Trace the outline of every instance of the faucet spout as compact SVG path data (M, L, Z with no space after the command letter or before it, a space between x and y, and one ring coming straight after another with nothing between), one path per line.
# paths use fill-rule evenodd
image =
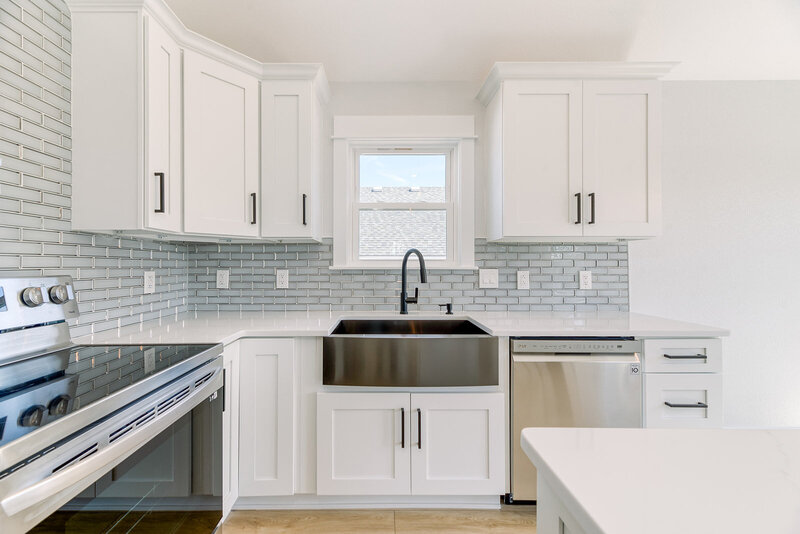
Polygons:
M415 291L415 296L411 298L407 297L407 265L409 257L413 254L416 254L419 260L420 266L420 283L427 283L427 271L422 253L418 249L412 248L406 252L402 261L401 276L400 314L407 314L408 312L407 303L418 303L418 287Z

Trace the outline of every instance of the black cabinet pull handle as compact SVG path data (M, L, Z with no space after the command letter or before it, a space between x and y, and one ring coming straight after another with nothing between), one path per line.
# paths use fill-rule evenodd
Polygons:
M226 369L224 368L222 369L223 375L222 398L222 411L225 412L226 410L226 398L227 384Z
M307 196L306 194L302 194L302 223L303 225L307 225L306 216L306 202Z
M665 400L664 404L671 408L708 408L708 405L706 403L698 402L693 404L673 403L666 401Z
M577 193L573 196L575 196L577 200L577 219L574 224L581 224L582 220L582 200L581 193Z
M417 408L418 418L418 449L422 449L422 435L421 414L421 409Z
M595 224L595 215L596 197L595 193L592 193L588 194L588 198L589 196L591 202L590 207L590 220L587 224Z
M165 213L165 174L162 172L157 172L153 174L159 179L159 207L154 210L155 213Z
M257 197L256 193L251 193L250 196L251 196L252 204L252 213L251 224L256 224L257 218L256 213L257 209L257 205L256 200Z
M405 448L405 425L404 408L401 407L401 448Z
M683 360L698 359L707 360L708 356L703 354L687 355L675 355L663 354L663 357L669 359L685 359Z

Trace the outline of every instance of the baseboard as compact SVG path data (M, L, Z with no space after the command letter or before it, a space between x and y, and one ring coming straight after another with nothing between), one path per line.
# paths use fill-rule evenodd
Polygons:
M324 509L407 509L411 508L444 509L500 509L501 499L499 495L479 496L337 496L295 495L282 497L239 497L233 506L233 510Z

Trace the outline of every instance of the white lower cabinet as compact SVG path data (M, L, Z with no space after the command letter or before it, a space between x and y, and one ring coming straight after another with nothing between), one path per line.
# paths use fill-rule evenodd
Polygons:
M324 495L488 495L504 493L504 440L503 395L499 393L442 393L420 394L398 393L319 393L317 397L317 494Z
M714 373L705 374L683 373L645 374L645 426L651 428L688 428L692 427L707 428L721 427L723 419L722 400L722 375Z
M243 339L238 343L239 357L239 433L238 490L239 496L260 496L291 495L294 491L294 401L294 339Z
M409 424L409 393L322 393L317 395L317 493L321 495L363 495L368 494L391 495L406 495L411 493L410 451L411 443Z
M224 383L222 429L222 449L223 453L222 478L223 516L228 516L238 496L239 438L239 342L226 346L223 355Z
M722 344L720 338L681 339L648 339L644 341L644 426L650 428L720 428L723 423Z

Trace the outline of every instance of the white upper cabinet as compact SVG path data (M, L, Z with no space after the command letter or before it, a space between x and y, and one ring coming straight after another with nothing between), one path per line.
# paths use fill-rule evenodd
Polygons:
M638 237L654 236L660 233L661 218L660 147L660 83L652 80L588 81L583 83L583 190L588 202L587 209L588 219L583 233L588 236L615 236Z
M490 193L492 199L498 202L498 212L502 218L502 236L520 238L538 236L582 236L582 225L574 223L577 219L576 195L581 193L581 81L510 80L504 84L502 97L504 112L501 118L502 153L495 156L502 162L502 170L498 177L499 190Z
M310 80L267 80L261 83L261 185L263 193L261 201L261 236L268 238L285 239L320 240L322 227L321 206L321 186L322 174L326 168L323 159L325 142L330 143L330 133L326 130L327 120L321 98L315 87L315 81Z
M181 84L181 50L175 42L155 20L145 18L146 44L145 66L146 156L145 190L147 227L172 232L180 232L182 227L181 110L182 97Z
M660 148L660 85L655 78L667 72L672 63L569 64L498 63L492 70L478 97L487 107L485 152L487 163L487 226L489 239L510 241L547 240L591 241L654 236L660 233L661 217Z
M154 18L133 7L121 8L109 13L101 7L74 6L73 11L74 36L73 49L73 229L91 231L180 232L182 223L181 128L181 51L176 42Z
M259 190L258 151L258 82L256 78L226 64L189 50L184 53L184 208L185 212L184 227L187 233L254 237L258 236L258 194Z
M330 117L326 107L330 95L324 70L320 64L263 64L186 29L162 0L67 0L73 16L73 230L179 237L194 240L239 238L302 241L318 241L322 238L323 174L330 171Z

